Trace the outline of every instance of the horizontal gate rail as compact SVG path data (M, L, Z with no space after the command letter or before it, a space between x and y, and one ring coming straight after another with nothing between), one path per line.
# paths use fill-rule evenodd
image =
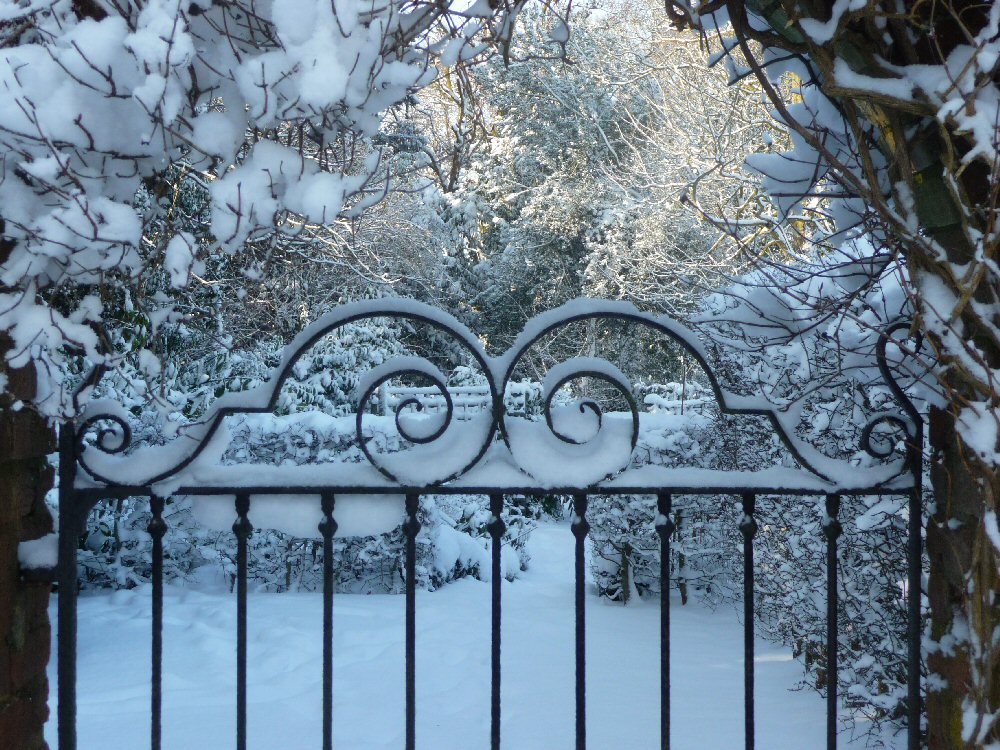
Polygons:
M678 495L724 495L740 502L744 593L744 748L755 748L754 680L754 543L758 530L758 501L765 496L822 499L826 511L822 529L826 542L826 748L837 748L838 548L842 495L904 495L908 498L907 575L908 749L917 750L920 742L921 457L922 419L893 378L886 361L886 346L901 324L888 328L875 352L885 383L899 403L899 413L875 415L862 433L862 446L877 458L891 461L894 453L875 446L874 433L883 424L903 432L905 449L898 461L870 478L854 466L825 461L798 441L785 416L724 391L715 380L701 346L692 333L670 319L642 314L627 305L601 303L585 314L575 308L542 316L505 356L493 360L480 350L478 340L451 317L425 306L376 301L349 306L319 321L290 344L281 368L252 401L222 404L188 440L188 450L169 453L169 460L149 460L160 449L142 448L130 454L128 418L103 402L60 429L60 451L58 603L58 750L76 750L77 544L88 514L98 502L127 497L146 497L150 501L152 550L151 749L160 750L162 733L163 569L166 501L175 496L231 496L236 517L232 530L237 544L236 748L247 748L248 541L254 530L250 518L256 495L314 496L321 513L318 527L323 549L322 749L333 750L334 540L338 531L337 500L345 495L400 496L404 497L405 659L405 748L416 750L416 542L421 526L418 516L420 496L448 494L479 495L488 497L491 579L489 748L501 748L502 587L501 542L506 529L505 502L509 496L563 495L572 498L574 549L575 686L575 747L587 748L585 547L589 531L588 502L594 495L638 495L652 498L660 560L660 749L669 750L671 725L669 562ZM724 472L696 481L679 469L671 482L634 481L627 464L574 486L562 481L548 481L518 460L510 415L505 415L502 394L524 352L542 336L568 323L597 318L642 323L676 341L704 367L722 412L765 415L802 468L775 483L767 473ZM404 440L419 448L431 443L451 426L453 406L445 385L432 369L407 360L402 367L381 366L363 385L357 412L357 435L366 458L379 471L376 481L330 483L281 481L286 475L277 470L263 481L232 483L205 481L202 453L224 419L235 414L268 412L274 407L280 385L301 353L328 332L357 319L389 315L423 322L450 333L471 351L488 379L493 409L481 449L465 466L448 468L439 476L408 477L364 446L361 423L367 401L389 378L414 373L436 384L447 404L442 427L429 437L411 435L396 415L396 426ZM550 411L555 390L576 376L595 378L625 389L616 369L589 358L559 375L544 397L545 426L565 446L570 466L578 441L555 428ZM518 469L503 482L477 481L475 477L497 451ZM638 431L638 410L628 388L624 393L632 411L632 448ZM582 402L581 411L591 410L601 430L602 414L594 402Z

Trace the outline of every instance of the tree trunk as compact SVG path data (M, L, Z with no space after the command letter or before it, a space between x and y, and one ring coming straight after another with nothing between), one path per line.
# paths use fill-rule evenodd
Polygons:
M1000 723L995 718L991 727L987 719L1000 709L1000 592L1000 570L998 564L1000 538L990 540L987 523L996 528L995 510L1000 493L1000 478L971 452L956 432L952 414L934 408L930 420L930 437L932 450L931 479L935 495L935 508L927 529L927 549L930 565L928 588L931 628L928 668L934 679L927 691L928 742L930 750L963 750L983 747L1000 740ZM964 717L984 717L974 726L964 726Z
M48 717L46 668L50 650L50 628L47 609L51 584L24 581L20 574L17 551L19 542L38 538L52 531L52 519L44 503L44 496L53 484L53 472L45 457L55 449L54 433L45 420L26 406L15 410L18 400L29 403L35 392L35 372L33 366L11 371L7 368L3 356L9 346L9 340L0 334L0 374L8 379L7 392L0 401L0 736L4 750L39 750L47 747L43 737L43 725Z

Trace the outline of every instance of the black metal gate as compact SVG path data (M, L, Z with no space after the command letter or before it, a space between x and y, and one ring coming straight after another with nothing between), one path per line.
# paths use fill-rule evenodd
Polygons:
M247 596L249 513L255 494L318 495L323 517L319 527L323 542L323 749L332 748L333 705L333 543L338 495L405 495L405 730L407 750L415 749L415 614L417 510L421 494L469 494L489 496L492 544L491 697L491 749L501 748L501 541L507 496L558 494L572 497L575 544L576 748L586 748L585 576L584 547L588 531L588 496L595 494L655 495L661 560L660 665L661 749L670 746L670 624L668 566L673 531L672 500L675 495L736 494L742 503L744 614L745 748L754 748L754 571L755 503L758 495L824 496L827 570L827 749L837 747L837 546L841 528L838 518L841 495L900 495L908 497L907 587L908 641L908 749L917 750L920 736L921 454L922 418L891 375L885 350L894 333L907 327L901 322L884 331L875 352L884 382L896 399L899 413L880 413L863 430L862 447L881 458L891 458L871 440L877 424L889 424L906 434L904 455L875 481L845 464L842 472L819 471L809 447L800 442L781 413L756 406L723 389L713 375L701 343L692 332L667 317L647 315L623 303L591 302L585 307L560 308L535 319L507 355L494 359L486 356L477 338L447 313L410 301L381 300L344 306L316 322L287 347L281 367L249 402L221 402L199 427L168 446L128 452L131 435L125 415L112 404L95 402L76 423L65 424L60 435L58 610L58 750L76 749L77 544L88 513L102 500L148 496L151 510L152 578L151 748L160 749L163 592L164 499L169 496L235 495L237 630L236 747L245 750L247 742ZM596 319L641 323L676 342L703 367L724 413L765 415L802 468L774 480L774 475L750 476L745 472L729 481L692 482L684 469L669 470L654 482L634 480L625 466L594 481L551 485L517 466L502 472L491 466L491 449L511 449L511 434L504 410L503 391L519 360L534 343L562 325ZM489 383L493 410L479 446L457 465L433 465L414 481L371 453L361 437L364 406L383 383L402 374L416 374L437 385L447 405L441 427L432 435L409 435L396 417L399 433L415 446L430 446L450 427L453 405L448 389L434 369L411 360L383 365L366 380L357 410L357 442L376 471L340 476L315 471L307 476L279 470L245 479L236 474L199 474L199 458L227 416L274 410L280 387L300 355L330 331L359 320L386 316L426 324L457 338L478 362ZM549 431L566 444L577 442L554 428L550 410L553 393L574 377L589 377L605 381L623 392L632 411L632 448L638 433L638 407L616 371L588 358L569 365L550 389L544 412ZM596 403L589 406L601 418Z

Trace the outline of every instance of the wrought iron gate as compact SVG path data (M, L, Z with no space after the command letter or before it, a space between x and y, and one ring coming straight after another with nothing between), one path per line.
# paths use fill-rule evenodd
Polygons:
M584 549L589 495L655 495L661 560L660 665L661 749L670 746L670 624L668 564L673 531L672 502L675 495L733 494L741 498L742 514L744 609L745 748L754 748L754 569L755 505L758 494L825 497L827 568L827 749L837 747L837 565L841 495L900 495L908 497L907 585L908 643L908 749L918 750L920 729L921 473L922 420L893 377L886 359L886 346L905 325L900 322L884 331L875 352L884 382L896 400L898 411L875 415L862 434L862 447L883 460L894 456L874 443L873 432L881 424L904 432L905 449L874 476L827 459L798 439L788 417L725 390L713 375L698 337L670 318L645 314L624 303L599 302L561 308L534 319L507 355L488 358L477 338L452 317L434 308L408 301L379 300L345 306L317 321L288 345L281 365L270 381L241 402L223 399L198 427L166 446L129 450L131 438L127 417L118 405L95 401L76 423L65 424L60 435L58 643L58 748L76 750L77 545L87 515L99 501L137 496L149 498L151 514L152 578L151 748L160 750L161 737L164 500L170 496L235 496L237 631L236 747L245 750L247 742L247 598L249 511L256 495L318 495L323 519L319 526L323 545L323 749L332 749L333 701L333 544L338 496L357 494L405 496L405 733L407 750L415 749L415 614L417 509L422 494L475 494L489 497L492 574L491 665L491 749L501 747L501 546L507 496L558 494L572 497L575 544L576 748L586 748L585 574ZM590 477L581 469L581 481L552 483L524 464L504 405L503 392L523 354L542 337L569 323L598 319L642 324L676 342L703 367L723 413L765 415L802 469L780 472L738 473L706 480L683 468L665 469L652 477L629 471L628 462ZM347 474L315 466L308 474L286 466L258 473L208 471L201 460L225 418L242 413L267 413L275 409L280 387L301 354L334 329L359 320L387 316L424 324L455 337L478 363L489 384L493 407L481 428L481 442L453 460L432 452L434 442L449 428L454 407L445 382L436 368L411 358L377 367L364 381L357 409L357 441L371 465ZM447 404L440 428L430 435L411 434L396 416L396 428L425 460L397 464L369 450L361 432L364 407L383 383L404 374L418 375L436 385ZM544 412L549 432L570 450L579 442L557 430L551 419L552 398L562 385L579 376L599 379L618 389L630 404L632 449L638 436L639 411L622 373L607 363L586 357L566 363L549 384ZM601 409L593 402L581 405L595 413L600 426Z

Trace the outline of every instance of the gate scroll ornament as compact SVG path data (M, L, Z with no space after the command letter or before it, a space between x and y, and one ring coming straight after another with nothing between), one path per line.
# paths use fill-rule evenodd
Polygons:
M338 495L404 495L406 634L406 749L415 749L415 615L417 508L423 494L473 494L489 496L492 540L491 699L491 749L500 748L501 540L504 530L503 514L505 495L558 494L572 496L574 505L576 654L576 748L586 748L584 548L589 494L656 495L661 560L669 560L674 494L733 494L741 497L744 568L745 748L754 748L753 540L758 528L754 517L757 494L825 497L827 553L827 675L827 749L837 745L837 545L841 494L908 496L908 749L918 750L920 738L921 449L924 431L921 416L893 377L885 350L908 325L900 321L883 331L874 350L879 370L900 410L875 414L862 432L860 447L882 462L866 470L826 456L795 434L799 415L724 389L712 372L704 346L694 333L671 318L643 313L626 303L580 299L532 319L505 355L490 358L475 335L446 312L409 300L373 300L342 306L308 327L287 346L280 364L268 381L251 392L224 395L206 417L166 445L132 448L127 413L116 402L92 401L75 423L67 423L60 432L58 701L58 750L76 749L76 547L88 513L100 500L148 496L152 515L152 621L151 748L160 749L163 582L164 499L170 496L235 496L237 559L237 750L246 749L247 541L253 529L248 514L255 495L318 496L324 552L323 749L332 749L332 551ZM765 416L800 467L725 473L683 468L629 467L639 432L639 410L628 378L609 361L593 357L573 358L551 369L543 385L544 428L506 414L503 395L524 355L541 339L566 325L595 319L639 324L677 343L701 365L723 413ZM233 415L274 412L282 385L301 356L327 334L355 321L388 317L427 325L452 337L478 365L487 381L492 409L476 420L459 424L445 376L428 359L401 356L366 373L357 389L355 437L369 464L256 467L218 466L219 448L226 446L225 420ZM363 429L366 410L382 383L399 376L414 376L432 382L446 402L439 424L428 433L417 432L400 417L406 405L421 409L419 400L404 401L396 411L394 427L411 448L390 455L372 451ZM617 390L630 409L626 417L604 415L595 400L579 401L578 410L596 423L596 432L585 441L559 429L553 417L553 397L567 382L584 377L599 380ZM661 595L661 749L670 746L669 596ZM545 437L544 460L518 446L530 430ZM877 441L883 427L904 435L901 452ZM668 565L661 565L661 592L669 591Z

